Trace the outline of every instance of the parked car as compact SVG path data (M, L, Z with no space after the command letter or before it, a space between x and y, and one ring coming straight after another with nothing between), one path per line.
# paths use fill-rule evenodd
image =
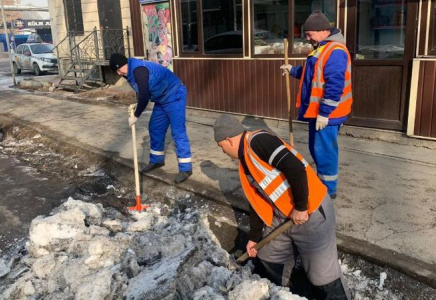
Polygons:
M58 71L58 64L57 57L52 53L53 45L46 43L25 43L18 46L15 52L11 54L13 57L13 63L15 74L20 74L22 70L32 70L35 75L38 76L45 72L50 71Z

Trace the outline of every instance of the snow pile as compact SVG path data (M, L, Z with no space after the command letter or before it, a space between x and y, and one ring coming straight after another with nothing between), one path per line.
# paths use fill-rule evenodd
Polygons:
M78 300L121 299L133 300L146 299L189 299L204 300L208 299L251 300L271 299L276 300L290 300L305 299L291 294L286 288L278 287L257 275L253 275L250 266L236 267L227 252L220 247L218 242L209 229L206 217L186 207L177 206L171 213L165 205L156 204L151 211L125 216L115 210L105 209L100 205L91 204L71 199L58 208L48 217L38 217L32 221L27 249L28 253L10 269L6 262L2 262L2 279L10 284L0 288L0 299L45 299L49 300L72 299Z
M354 270L350 268L348 264L340 261L341 266L345 279L353 300L399 300L403 299L403 295L399 295L388 289L384 288L385 281L387 278L387 273L383 272L380 273L380 279L371 279L361 274L363 272L358 269Z

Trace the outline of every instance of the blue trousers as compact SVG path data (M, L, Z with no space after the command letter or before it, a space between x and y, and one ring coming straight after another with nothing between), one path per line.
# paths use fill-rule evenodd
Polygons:
M337 186L339 166L338 167L339 159L339 152L337 140L341 124L335 125L329 125L319 131L315 130L316 121L312 119L309 123L309 149L312 157L316 165L318 177L327 186L329 195L337 194Z
M149 124L150 140L150 163L164 163L165 159L165 138L167 130L171 125L171 132L175 145L176 152L178 160L179 171L192 171L192 163L190 145L186 129L185 120L186 122L186 106L187 96L186 87L182 86L173 96L175 100L165 104L155 103Z

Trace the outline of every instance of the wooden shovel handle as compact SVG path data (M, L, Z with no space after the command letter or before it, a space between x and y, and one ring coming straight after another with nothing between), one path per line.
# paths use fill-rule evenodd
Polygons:
M292 220L289 220L277 228L271 233L254 246L254 249L258 250L272 241L277 236L291 228L294 224ZM237 259L237 263L241 263L245 261L249 256L247 252L241 256Z
M285 72L286 83L287 103L289 122L289 129L290 137L289 141L291 146L294 147L294 141L293 126L292 122L293 118L292 114L291 101L290 80L290 76L289 72ZM288 52L288 41L285 37L284 42L284 57L285 65L289 65Z

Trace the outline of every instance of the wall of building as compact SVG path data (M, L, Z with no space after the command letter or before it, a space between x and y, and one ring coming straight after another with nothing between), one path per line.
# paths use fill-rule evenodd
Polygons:
M421 137L425 138L436 139L436 56L430 54L428 48L431 23L431 6L432 4L430 0L421 0L419 3L419 12L416 54L416 58L413 63L409 105L409 116L407 130L407 135L412 136Z
M274 118L288 119L287 99L285 78L280 70L283 60L226 59L204 60L179 58L174 60L174 70L188 88L188 106L203 109ZM298 81L291 79L291 95L294 120L296 115L295 104L296 95L298 88ZM289 62L295 66L302 65L305 60L293 60Z

